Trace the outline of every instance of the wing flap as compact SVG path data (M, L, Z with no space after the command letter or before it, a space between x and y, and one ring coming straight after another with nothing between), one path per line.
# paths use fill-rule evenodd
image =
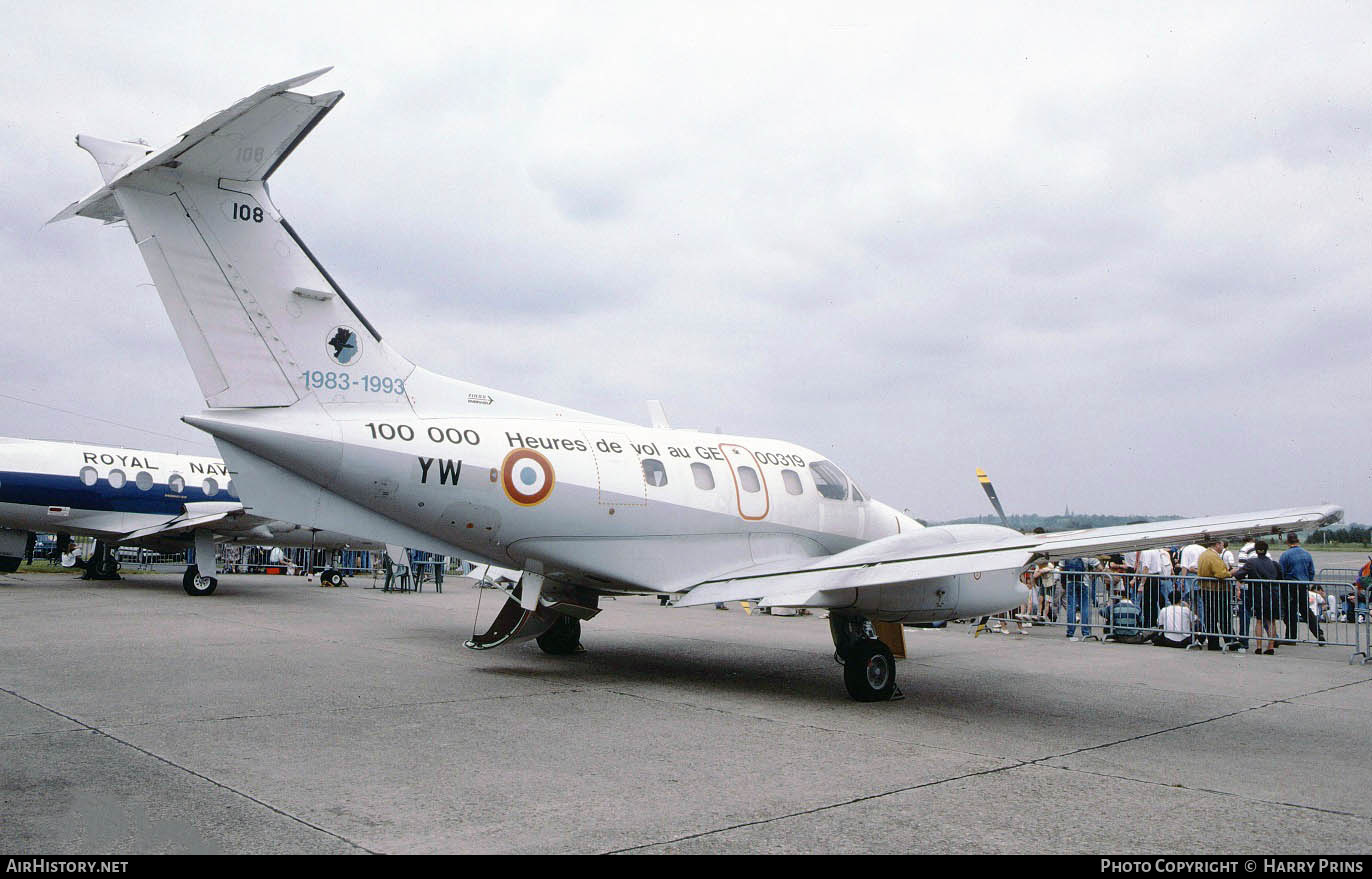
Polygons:
M222 511L196 516L180 516L165 523L137 530L121 536L118 542L127 543L146 538L166 536L201 529L213 524L222 522L234 515L234 511Z

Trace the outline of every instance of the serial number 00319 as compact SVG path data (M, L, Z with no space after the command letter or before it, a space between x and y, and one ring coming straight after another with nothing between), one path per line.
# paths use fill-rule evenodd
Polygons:
M357 389L367 393L392 394L397 395L406 393L403 378L365 375L355 377L348 373L316 370L301 373L306 389L321 389L345 391Z

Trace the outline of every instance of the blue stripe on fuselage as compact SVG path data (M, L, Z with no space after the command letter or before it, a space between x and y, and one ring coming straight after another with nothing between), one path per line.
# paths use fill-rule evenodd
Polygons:
M146 491L140 490L132 478L120 489L112 488L106 478L99 479L95 486L86 486L78 476L63 476L52 474L0 471L0 503L67 507L84 510L113 512L176 515L180 514L185 503L211 500L234 501L222 488L214 498L208 497L202 488L187 485L181 496L167 496L171 493L168 484L158 482Z

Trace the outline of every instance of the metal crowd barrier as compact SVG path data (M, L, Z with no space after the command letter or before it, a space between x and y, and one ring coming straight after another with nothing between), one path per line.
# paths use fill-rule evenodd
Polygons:
M1366 663L1372 655L1372 617L1366 592L1358 590L1354 581L1217 580L1187 575L1140 575L1108 571L1069 572L1057 571L1033 579L1025 606L987 620L992 629L1013 633L1027 626L1057 627L1076 640L1157 641L1171 633L1166 643L1194 648L1212 646L1216 649L1254 651L1260 639L1264 650L1291 644L1315 644L1351 648L1350 663ZM1164 613L1164 609L1173 604L1180 610ZM1324 598L1311 604L1312 593Z
M307 572L304 566L285 561L273 563L272 562L258 563L224 562L220 560L219 565L221 570L226 573L275 573L304 576ZM375 571L374 567L334 565L332 569L347 575L369 574ZM325 569L325 566L317 566L316 573Z

